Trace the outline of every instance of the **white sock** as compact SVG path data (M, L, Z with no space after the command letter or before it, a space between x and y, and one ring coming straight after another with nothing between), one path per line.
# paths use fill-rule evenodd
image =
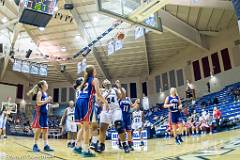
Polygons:
M82 147L84 152L88 152L88 146L90 145L86 144L81 145L84 147Z
M44 146L47 146L48 145L48 141L44 141Z
M91 139L92 143L97 143L98 138L96 136L92 136L92 141Z

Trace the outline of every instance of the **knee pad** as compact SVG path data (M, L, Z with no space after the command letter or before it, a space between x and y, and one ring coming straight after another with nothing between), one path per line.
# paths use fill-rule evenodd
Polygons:
M123 124L124 123L120 120L114 122L115 128L118 133L119 134L124 133Z

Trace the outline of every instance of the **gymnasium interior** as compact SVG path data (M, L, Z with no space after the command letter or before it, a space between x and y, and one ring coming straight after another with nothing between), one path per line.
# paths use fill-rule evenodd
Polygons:
M56 159L69 160L76 159L109 160L226 160L238 160L240 156L240 19L240 0L234 0L0 0L0 97L1 111L10 98L12 104L16 105L17 112L9 115L6 124L6 135L0 135L0 160L35 159ZM83 158L66 145L67 139L66 133L60 125L60 121L70 100L76 101L75 92L73 85L78 78L83 76L87 65L94 65L100 85L106 78L114 84L118 79L133 103L136 99L140 99L144 117L143 134L144 146L140 146L139 134L133 132L134 151L126 155L117 145L116 130L111 125L106 134L106 150L102 153L95 153L97 157ZM48 131L49 143L55 152L32 152L34 131L31 127L36 100L35 98L26 94L41 80L45 80L48 84L48 95L52 97L48 111ZM181 99L184 130L183 135L184 144L176 145L169 127L169 110L164 107L164 102L172 87L176 88ZM188 118L195 114L201 117L203 112L209 115L211 122L210 130L203 130L201 126L196 132L188 123ZM222 114L217 119L214 113L217 109ZM41 138L38 146L43 147Z

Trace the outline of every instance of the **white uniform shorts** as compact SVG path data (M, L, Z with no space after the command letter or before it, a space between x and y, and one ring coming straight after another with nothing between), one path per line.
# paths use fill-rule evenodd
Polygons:
M118 109L111 110L107 111L102 111L100 114L100 123L113 124L114 124L114 122L121 120L122 120L122 112L120 108Z
M6 129L6 127L7 117L5 117L2 115L0 115L0 129Z
M75 122L73 121L66 121L66 127L65 125L66 132L77 132L77 126Z
M142 124L143 126L142 122L138 123L134 123L132 124L132 128L133 130L137 130L142 129Z

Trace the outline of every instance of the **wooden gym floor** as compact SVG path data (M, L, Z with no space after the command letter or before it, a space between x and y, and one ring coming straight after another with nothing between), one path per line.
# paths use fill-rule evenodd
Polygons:
M137 147L132 153L126 154L121 150L112 148L110 140L107 143L106 153L98 154L96 158L86 158L84 159L103 160L161 160L159 159L168 160L199 160L203 159L205 160L209 159L214 160L240 160L240 130L233 130L229 131L210 135L206 135L195 137L184 137L185 142L181 145L175 145L173 139L154 139L148 140L148 146L143 148ZM19 137L15 137L9 136L8 139L0 139L0 160L15 159L29 160L32 159L36 160L45 159L57 160L59 159L68 160L83 159L78 154L73 153L71 149L66 147L66 141L62 140L50 139L49 143L55 150L55 152L49 153L42 152L35 154L32 151L32 145L33 141L32 138ZM42 141L40 146L42 150Z

